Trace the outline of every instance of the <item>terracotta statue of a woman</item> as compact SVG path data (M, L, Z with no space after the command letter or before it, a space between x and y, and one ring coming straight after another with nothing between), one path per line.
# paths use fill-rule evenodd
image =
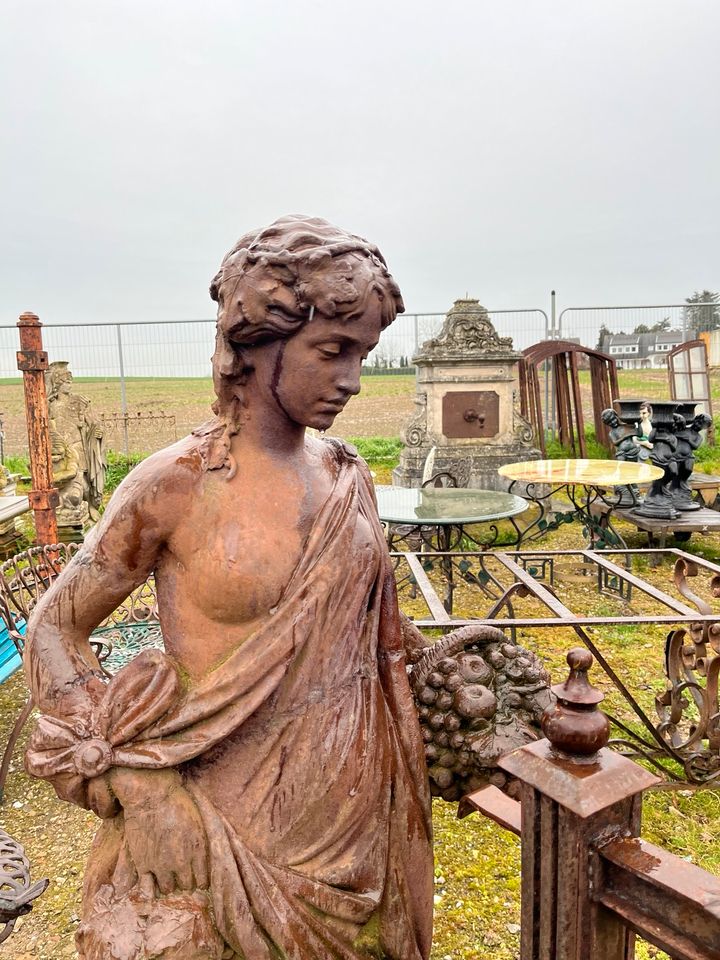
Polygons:
M432 867L428 785L418 721L406 676L393 578L365 464L343 442L306 437L306 426L325 431L359 387L361 363L403 304L398 289L376 247L321 220L290 216L242 237L225 258L210 290L219 307L213 367L217 417L186 439L146 460L123 483L75 559L39 603L30 624L25 667L42 714L27 753L28 770L51 781L62 798L93 809L103 818L87 867L77 945L82 960L219 960L427 958L431 941ZM155 575L165 651L145 651L106 684L87 640L94 627L151 574Z

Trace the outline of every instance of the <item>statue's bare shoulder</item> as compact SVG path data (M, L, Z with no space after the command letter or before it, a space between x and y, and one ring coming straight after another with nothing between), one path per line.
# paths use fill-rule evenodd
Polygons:
M123 481L113 495L89 546L122 557L130 546L155 551L168 541L177 524L187 512L188 499L196 494L204 473L198 438L189 436L168 447L153 454L137 465Z

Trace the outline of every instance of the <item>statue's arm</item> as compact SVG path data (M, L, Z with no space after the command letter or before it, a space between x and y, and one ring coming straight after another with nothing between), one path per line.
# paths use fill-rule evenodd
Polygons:
M173 516L181 515L178 503L178 484L173 484L152 457L134 470L118 489L100 522L89 535L84 545L56 582L39 601L28 625L24 662L29 684L37 704L43 712L63 717L74 716L87 717L104 688L98 663L89 642L90 634L151 572L171 530Z

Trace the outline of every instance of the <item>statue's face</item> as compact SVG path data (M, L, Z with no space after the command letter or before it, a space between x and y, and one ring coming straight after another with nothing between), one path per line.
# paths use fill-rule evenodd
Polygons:
M72 384L72 374L68 373L59 381L57 388L58 394L63 394L67 395L71 392Z
M252 357L258 389L262 397L292 421L298 424L324 430L330 427L351 396L359 393L361 367L368 354L377 344L381 330L381 313L379 296L372 294L367 306L355 318L327 319L317 314L289 339L254 348Z

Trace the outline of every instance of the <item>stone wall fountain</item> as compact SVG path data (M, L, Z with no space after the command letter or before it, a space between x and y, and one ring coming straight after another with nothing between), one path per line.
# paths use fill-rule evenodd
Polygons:
M507 483L496 474L498 467L511 462L539 459L541 453L535 448L532 428L520 413L518 364L521 355L513 349L512 338L498 336L485 308L475 299L456 300L438 336L424 343L413 361L416 366L416 411L400 434L404 444L399 465L393 472L393 483L398 486L417 487L421 485L428 455L433 452L432 473L449 472L457 478L459 485L485 489L505 490Z

